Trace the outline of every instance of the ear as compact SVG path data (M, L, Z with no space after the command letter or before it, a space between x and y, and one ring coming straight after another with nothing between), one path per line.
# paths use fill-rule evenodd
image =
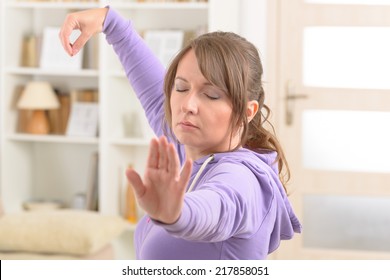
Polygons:
M258 111L259 107L259 105L258 101L254 100L252 100L247 103L247 113L248 123L252 120Z

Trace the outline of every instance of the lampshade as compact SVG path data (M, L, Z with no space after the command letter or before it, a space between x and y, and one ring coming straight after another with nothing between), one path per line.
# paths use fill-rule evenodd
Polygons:
M40 81L32 81L28 83L23 91L21 96L18 101L17 106L18 109L39 110L43 110L56 109L60 107L58 99L52 87L48 82Z

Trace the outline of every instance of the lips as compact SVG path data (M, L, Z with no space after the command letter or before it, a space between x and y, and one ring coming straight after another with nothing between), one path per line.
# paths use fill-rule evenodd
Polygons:
M184 127L193 128L198 128L197 126L192 123L188 121L182 121L178 123L180 124L179 125Z

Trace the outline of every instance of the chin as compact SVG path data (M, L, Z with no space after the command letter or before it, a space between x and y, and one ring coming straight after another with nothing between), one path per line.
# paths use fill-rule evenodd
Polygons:
M195 136L190 134L184 135L181 133L178 135L176 135L176 138L180 144L188 146L198 146L199 142ZM202 141L200 142L205 142L203 141Z

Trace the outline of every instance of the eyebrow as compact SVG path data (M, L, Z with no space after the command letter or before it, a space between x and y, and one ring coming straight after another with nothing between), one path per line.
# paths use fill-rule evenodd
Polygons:
M182 77L178 76L174 78L176 79L174 80L181 80L188 83L188 80ZM210 86L214 86L213 84L208 81L204 83L203 84L203 85Z

